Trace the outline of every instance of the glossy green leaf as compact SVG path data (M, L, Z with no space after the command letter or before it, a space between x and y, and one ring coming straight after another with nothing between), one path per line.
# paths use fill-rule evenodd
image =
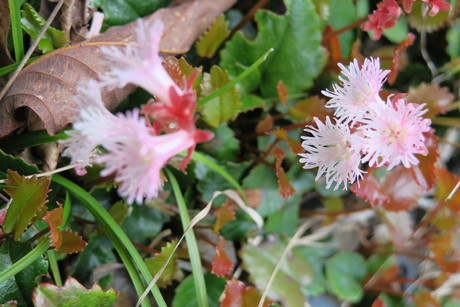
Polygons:
M196 44L196 48L198 55L203 57L212 58L218 48L230 34L230 32L228 29L229 22L225 20L226 19L223 14L216 18L216 19L204 35L200 38Z
M190 275L184 279L180 285L176 289L176 293L173 300L172 305L174 307L181 307L198 306L194 282L194 278ZM207 292L209 307L219 307L220 305L219 299L225 288L226 278L220 278L208 272L204 276Z
M183 272L180 270L177 259L177 253L175 253L169 262L166 266L157 283L158 287L165 287L171 284L173 280L181 281L183 278ZM173 252L177 241L172 241L174 242L169 242L162 248L160 253L156 254L153 258L149 258L145 260L145 262L150 272L155 276L162 267L163 265Z
M304 306L305 297L300 288L310 283L312 274L309 263L294 249L288 254L287 258L282 263L280 269L275 277L271 286L268 292L268 298L280 300L283 306L298 307ZM249 274L249 279L260 289L264 289L285 247L283 243L278 242L274 243L269 243L259 246L245 245L241 252L241 257L243 261L243 267Z
M21 21L24 29L33 39L36 39L46 22L44 18L40 16L30 4L25 3L21 11L22 15ZM44 53L47 53L64 46L66 41L65 37L64 32L56 29L50 26L43 37L40 41L38 45L39 49Z
M48 264L41 255L40 257L35 259L31 264L26 267L14 276L0 284L0 302L6 302L10 300L17 300L20 305L25 306L31 306L32 304L31 298L33 290L36 286L42 275L46 273L48 268ZM28 254L32 249L30 243L20 242L16 242L12 240L5 240L0 247L0 275L2 275L6 269L10 267L19 260Z
M16 158L9 154L7 154L0 150L0 179L4 179L7 178L7 170L10 169L16 171L22 175L31 175L36 174L39 172L38 168L34 165L29 164L20 158Z
M234 137L234 131L225 124L223 124L218 127L210 130L215 134L213 139L200 145L200 148L208 154L220 161L237 161L240 149L240 144L239 140Z
M365 259L360 254L352 252L342 252L335 255L326 262L326 277L332 291L339 299L354 302L360 301L364 294L362 286L360 285L360 281L367 275L367 269Z
M91 289L86 289L74 278L69 276L65 282L63 287L58 287L52 284L41 284L35 289L33 298L35 306L50 307L58 306L65 307L79 306L92 307L111 307L115 301L117 296L114 290L110 289L104 292L100 286L94 283Z
M329 9L329 17L328 21L332 26L334 30L342 28L351 24L356 20L355 11L355 6L353 0L330 0ZM347 31L340 34L339 37L340 44L342 57L348 58L351 50L352 45L355 39L354 31Z
M202 115L203 120L212 127L217 127L223 123L234 118L238 111L240 103L239 100L239 95L235 87L232 88L213 99L205 104L199 106L198 110ZM201 92L204 97L214 92L231 81L228 73L217 66L213 66L211 69L209 74L205 73L202 80L201 87Z
M3 226L3 232L8 233L14 233L14 238L18 241L26 229L33 221L37 217L43 217L47 209L46 205L48 189L50 183L50 179L46 177L38 178L34 177L30 178L23 177L16 172L9 170L8 173L8 178L4 183L9 187L4 189L7 194L13 199L7 211Z
M108 26L119 25L123 25L135 20L140 17L143 17L150 14L159 9L168 5L172 0L95 0L90 3L94 6L98 6L103 10L105 17L105 22Z
M264 97L277 97L276 86L280 79L288 88L290 93L297 93L309 89L312 85L312 81L321 71L325 63L326 57L324 50L321 46L321 31L319 17L311 0L286 0L287 13L282 16L263 10L257 12L255 18L258 25L259 33L255 40L250 41L239 32L234 35L221 53L221 66L228 71L232 77L237 76L269 49L274 48L273 54L257 69L240 84L245 92L251 92L259 87Z

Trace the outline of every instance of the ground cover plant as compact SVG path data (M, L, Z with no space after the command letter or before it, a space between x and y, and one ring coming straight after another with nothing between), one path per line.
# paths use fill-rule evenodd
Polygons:
M95 1L0 0L0 306L460 306L460 232L459 94L460 40L459 5L456 0L299 0L269 1L201 0Z

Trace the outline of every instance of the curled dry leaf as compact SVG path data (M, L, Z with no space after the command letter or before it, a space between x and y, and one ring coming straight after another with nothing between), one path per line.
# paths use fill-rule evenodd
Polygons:
M455 97L449 90L447 87L441 87L437 84L430 84L422 83L418 86L409 88L407 100L410 102L417 103L421 104L426 103L426 107L429 111L423 116L425 117L432 118L439 114L443 114L449 111L449 105L454 101Z
M122 47L133 43L135 38L135 22L124 26L111 28L106 32L80 44L57 50L44 56L24 69L19 75L0 103L0 137L7 135L25 124L30 116L35 113L43 128L53 135L64 128L69 123L75 107L72 96L76 94L77 83L91 79L97 79L99 75L107 71L109 67L104 60L100 49L104 46L117 46ZM177 6L159 10L144 19L147 26L160 19L165 25L165 32L160 45L162 51L168 53L182 53L187 51L198 36L202 34L217 16L234 4L235 0L197 0L185 2ZM102 97L107 109L113 109L123 99L128 95L133 87L129 87L110 91L103 91Z

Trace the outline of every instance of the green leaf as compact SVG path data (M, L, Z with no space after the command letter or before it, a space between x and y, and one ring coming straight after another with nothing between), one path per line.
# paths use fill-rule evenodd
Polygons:
M297 306L304 306L305 297L300 288L310 283L312 274L310 266L306 259L300 255L294 248L282 263L280 269L275 277L271 286L268 292L268 297L272 299L281 300L284 306L288 306L292 307ZM241 257L243 261L243 267L249 274L249 279L260 289L264 289L285 247L281 242L261 246L245 245L241 252Z
M225 16L222 14L216 18L216 19L204 35L200 38L196 44L196 48L198 55L203 57L212 58L220 45L221 45L230 34L230 32L228 29L229 22L225 20Z
M56 306L67 307L75 306L98 307L108 307L112 306L116 299L117 295L113 289L109 289L108 291L104 292L100 286L94 283L91 289L84 288L75 278L69 276L66 281L63 287L58 287L52 284L40 284L34 292L34 298L33 298L35 306L52 307Z
M220 161L237 161L240 149L239 140L235 138L233 129L229 128L227 124L223 124L216 128L211 130L215 136L211 141L204 143L200 145L200 149L204 150L208 154Z
M34 165L29 164L20 158L16 158L11 155L7 154L0 150L0 179L4 179L7 178L7 170L10 169L16 171L22 175L31 175L36 174L39 172L38 168Z
M19 1L13 0L9 0L6 9L9 5L10 17L10 22L12 38L14 47L15 57L16 62L19 63L24 56L24 48L23 35L21 23L20 5ZM8 28L4 28L4 30L8 31ZM7 15L7 12L2 13ZM1 17L6 19L6 16Z
M397 23L392 27L383 31L383 35L392 42L396 44L398 44L407 39L407 36L409 32L409 29L407 19L405 16L400 16L400 18L398 18Z
M176 293L173 300L172 305L174 307L181 307L198 306L193 276L189 275L188 277L184 279L180 285L176 289ZM208 272L204 276L207 292L209 307L219 307L220 303L219 299L225 288L226 279L218 277Z
M183 272L180 270L177 259L177 253L172 256L170 262L166 266L157 283L158 287L165 287L171 284L173 280L181 281L183 278ZM163 265L173 252L175 245L177 244L177 240L172 242L167 242L166 246L162 247L161 252L155 255L155 257L146 259L145 262L150 272L155 276L159 271Z
M446 49L446 51L452 59L454 59L460 57L460 20L456 19L456 23L447 30L446 38L448 43Z
M329 11L329 22L335 30L342 28L356 21L354 0L330 0ZM341 53L344 58L348 58L351 50L352 45L355 39L354 31L347 31L340 34L339 37L340 45L341 49Z
M46 20L41 17L29 3L25 3L21 11L22 15L21 21L24 29L33 39L37 38L41 30L46 23ZM39 49L44 53L47 53L64 46L66 41L65 37L64 32L56 29L50 26L43 37L40 41L38 45Z
M349 301L353 303L360 301L364 294L363 289L359 282L366 276L367 272L366 261L360 254L352 252L342 252L335 255L326 262L326 277L331 289L332 293L338 296L339 299Z
M116 25L123 25L135 20L140 17L143 17L150 14L159 9L167 6L172 0L95 0L90 3L94 6L98 6L103 10L105 18L104 23L109 26Z
M203 120L212 127L217 127L223 123L234 118L238 111L240 103L239 100L239 95L235 87L232 88L213 99L205 104L199 106L198 110L202 115ZM231 81L229 77L228 72L223 70L217 66L213 66L211 69L209 74L205 72L201 85L201 94L204 96L211 94Z
M7 211L3 226L3 232L8 233L14 232L14 236L15 240L19 240L23 233L36 217L43 217L46 212L47 208L45 204L47 196L50 179L46 177L38 178L34 177L30 178L23 177L16 172L8 170L8 178L4 183L9 187L4 189L7 194L12 197L12 201Z
M240 102L241 100L240 110L241 112L245 112L260 107L264 107L264 105L265 101L259 96L258 95L246 94L241 97Z
M325 63L326 55L321 45L321 31L319 17L311 0L285 0L287 10L286 15L282 16L263 10L259 10L255 17L258 24L259 33L255 40L250 41L240 32L236 33L226 45L225 49L221 53L221 66L228 71L232 77L237 76L269 49L274 48L273 54L257 69L240 84L244 91L248 93L260 87L263 97L277 97L276 86L280 79L288 88L290 93L297 93L308 89L312 86L313 80L321 71Z
M147 244L148 240L156 236L162 229L164 223L168 222L170 218L156 209L146 206L142 206L136 205L132 206L132 210L131 214L125 219L121 225L121 227L129 238L133 241L140 244Z
M20 306L31 306L32 304L31 298L33 289L35 288L41 276L47 272L48 264L41 255L39 258L34 261L14 276L0 284L0 302L5 302L11 300L17 300ZM32 250L31 244L22 242L17 242L9 239L4 241L0 247L0 268L1 274L15 263L22 258Z
M71 275L75 278L85 283L90 282L90 278L93 271L96 267L106 264L116 262L116 258L112 250L113 246L108 239L104 237L100 237L97 233L93 233L90 238L86 247L84 251L79 254L76 264Z

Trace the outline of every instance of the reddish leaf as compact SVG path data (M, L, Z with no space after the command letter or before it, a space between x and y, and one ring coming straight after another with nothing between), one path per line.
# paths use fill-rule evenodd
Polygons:
M432 295L430 291L425 290L421 290L415 294L413 298L415 306L420 307L439 307L441 306L434 296Z
M288 89L284 84L282 80L279 80L277 84L277 90L280 101L285 105L286 105L288 93Z
M82 237L75 233L70 230L64 230L61 232L62 238L62 243L59 248L56 249L58 254L67 254L76 253L82 251L83 251L87 244L82 238Z
M435 170L436 177L438 181L437 184L437 188L435 196L438 200L446 203L446 206L456 213L460 212L460 189L452 196L452 198L446 201L445 200L450 194L453 190L460 179L459 177L451 173L444 168L440 168Z
M0 211L0 226L3 226L4 221L6 213L7 210L4 210L4 209ZM0 236L3 235L3 232L0 228Z
M406 39L397 46L394 52L393 60L393 64L391 68L390 67L390 72L388 76L388 82L391 86L395 81L400 67L400 63L399 60L402 53L414 42L415 38L415 36L411 33L409 33Z
M386 305L384 301L383 301L381 297L379 297L373 302L372 307L386 307Z
M228 204L224 204L217 210L216 214L217 218L215 223L214 225L213 232L217 234L224 225L230 221L231 221L235 219L235 209L229 205Z
M272 131L269 133L274 135L280 140L285 141L291 150L296 154L302 153L305 151L299 141L291 138L287 135L287 131L280 128Z
M195 73L198 74L193 81L193 88L199 91L200 87L200 83L202 78L202 68L195 68L188 64L186 60L182 57L178 59L174 57L167 57L163 63L164 67L173 80L181 89L186 90L191 76Z
M445 233L431 236L429 245L428 246L432 253L435 260L441 268L445 271L449 273L456 273L459 268L460 268L460 264L457 260L458 256L453 246L452 245L456 243L452 241L452 232L447 232Z
M409 88L407 100L413 103L423 104L423 103L427 104L426 108L428 109L428 112L424 114L425 117L432 118L439 114L445 114L449 109L449 105L454 101L455 97L449 90L447 87L441 87L436 83L430 84L422 83L418 86Z
M106 32L80 44L58 50L50 53L35 61L21 72L0 103L0 137L4 136L24 125L27 121L21 119L33 114L30 118L38 118L37 125L46 129L49 134L54 134L61 130L68 124L76 106L72 98L76 94L75 89L78 82L98 78L98 75L108 70L109 66L104 60L104 56L100 51L100 46L124 46L133 42L135 35L136 22L120 27L112 27ZM170 53L185 53L199 36L205 31L217 16L234 4L236 0L200 0L184 2L174 7L158 10L153 14L144 18L148 25L160 19L164 24L165 30L160 47L162 51ZM109 109L114 108L129 92L132 87L103 92L103 100ZM17 111L24 108L34 111L25 113L19 121Z
M60 207L48 212L43 219L44 220L49 224L51 234L50 235L51 245L55 247L56 251L57 249L58 251L61 246L62 242L62 235L61 230L57 227L60 227L63 223L63 210L62 205L58 203Z
M275 164L277 179L278 179L279 193L285 200L295 194L296 190L292 187L288 180L287 176L284 170L281 165L284 157L284 152L281 148L277 147L276 147L274 151L274 153L276 157Z
M333 116L333 109L325 107L325 100L317 96L313 96L308 98L298 101L295 105L289 108L289 112L295 119L308 121L314 118L312 117L317 117L323 121L325 120L326 116Z
M323 39L322 44L328 51L329 55L328 68L336 72L336 73L340 73L340 69L337 65L340 61L342 59L340 41L338 35L333 35L334 30L331 25L327 25L323 33Z
M3 190L13 199L8 209L4 220L3 229L3 233L14 233L14 239L18 240L29 225L37 218L39 219L43 217L46 213L47 208L45 204L47 201L47 194L50 190L48 188L50 183L50 179L46 177L38 178L34 176L30 178L23 177L14 171L8 170L8 177L5 182L6 188Z
M223 237L220 237L220 243L216 246L216 250L212 263L212 268L211 272L217 276L222 277L227 275L230 274L234 266L232 262L229 258L227 254L224 249L225 245L225 241Z
M363 179L358 182L355 182L349 189L357 196L363 199L371 204L371 206L376 206L380 205L387 200L387 197L382 190L379 182L373 173L370 169L367 174L365 174Z
M436 181L435 168L435 164L439 158L438 143L438 137L434 135L434 129L429 132L424 134L425 138L425 144L429 152L427 156L418 155L419 165L414 166L410 169L412 175L419 185L426 191L430 190L434 185Z
M273 117L269 114L267 114L257 125L255 130L256 130L257 133L263 133L271 129L272 129L274 121L273 122Z
M221 307L236 307L257 306L260 300L261 296L260 292L256 289L252 287L246 287L244 283L235 279L227 280L227 281L224 293L224 299L222 300ZM266 299L263 306L266 307L272 305L273 303Z
M449 208L445 206L442 206L436 213L436 214L431 221L431 222L438 230L443 231L454 231L454 229L457 225L458 219L458 215L455 213Z

